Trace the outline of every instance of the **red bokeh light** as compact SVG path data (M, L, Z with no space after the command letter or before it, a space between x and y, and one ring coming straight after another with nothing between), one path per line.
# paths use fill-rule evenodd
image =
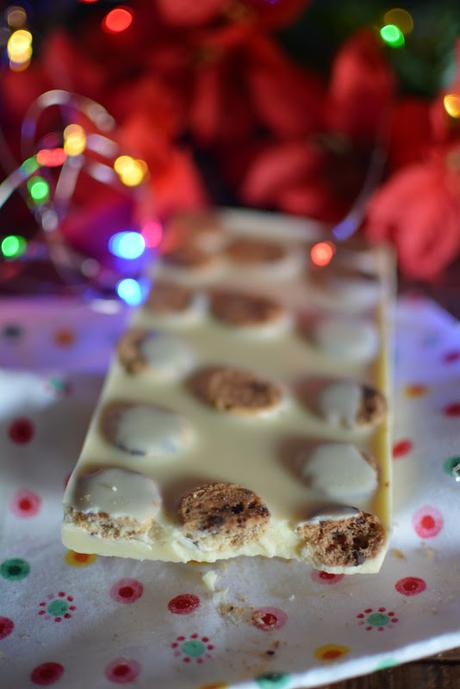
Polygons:
M335 247L331 242L326 241L320 242L312 246L310 253L311 259L313 263L317 266L323 267L329 264L335 252Z
M105 17L102 22L102 27L105 32L110 33L119 33L127 29L132 23L133 19L133 15L132 11L126 8L119 7L110 11Z

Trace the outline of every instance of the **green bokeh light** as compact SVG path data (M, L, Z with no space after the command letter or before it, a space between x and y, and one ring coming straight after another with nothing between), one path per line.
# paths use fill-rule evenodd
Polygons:
M405 44L405 40L404 35L398 26L394 24L388 24L383 26L380 30L380 35L383 41L390 46L396 48L401 47Z
M27 186L31 197L34 202L39 204L43 203L47 201L49 197L49 185L46 180L39 176L35 176L34 178L30 179Z
M7 235L2 241L0 246L2 254L5 258L10 260L18 258L26 252L27 243L24 237L17 235Z
M24 161L21 166L21 170L23 171L26 176L28 176L34 173L39 167L39 165L34 155Z

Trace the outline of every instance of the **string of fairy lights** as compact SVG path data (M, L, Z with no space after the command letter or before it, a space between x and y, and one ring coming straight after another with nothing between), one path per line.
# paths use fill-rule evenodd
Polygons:
M89 285L101 293L114 292L128 304L139 304L144 297L146 286L141 278L145 263L161 242L163 230L156 218L149 183L149 171L146 163L120 150L118 144L110 137L116 123L102 105L90 99L59 89L43 93L30 107L22 124L21 147L25 159L0 183L0 210L15 191L22 195L41 231L37 240L30 240L18 233L0 234L0 257L4 263L27 262L43 254L43 247L63 279L77 289ZM84 256L70 247L60 231L61 223L71 211L71 202L82 171L102 183L134 197L144 211L131 228L121 227L110 236L107 242L107 252L118 260L117 266L109 269L93 257ZM32 7L24 0L21 4L9 5L0 16L0 58L13 73L27 70L33 58L34 39L28 15ZM415 27L411 13L401 8L392 8L383 15L379 31L382 42L394 50L403 49L407 38ZM376 155L361 193L350 212L330 235L337 241L343 241L356 230L362 218L365 197L383 168L381 152L376 148ZM118 34L129 30L135 20L136 9L125 5L118 5L109 9L100 19L100 30L107 34ZM59 130L37 137L38 123L44 111L58 107L63 124ZM333 242L321 242L313 249L312 260L318 265L326 265L332 258L334 247ZM460 93L446 93L443 99L444 109L450 118L460 119ZM82 4L98 4L100 0L78 0Z

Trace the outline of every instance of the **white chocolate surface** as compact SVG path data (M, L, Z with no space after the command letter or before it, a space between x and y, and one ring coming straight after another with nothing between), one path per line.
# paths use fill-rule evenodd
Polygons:
M158 378L170 379L181 376L191 369L195 361L195 357L193 353L181 339L174 335L156 330L154 331L148 331L145 338L143 338L140 344L140 350L147 363L149 364L150 372Z
M262 555L270 557L304 558L305 549L294 529L309 515L332 501L322 491L309 486L289 468L292 458L298 456L299 444L314 439L353 443L374 456L379 468L379 486L373 497L366 496L353 502L353 506L377 514L387 532L390 524L390 485L389 420L364 432L341 428L315 416L296 398L295 385L299 379L320 374L357 379L388 393L387 348L380 338L386 337L383 308L388 295L386 254L374 251L382 280L378 309L365 314L348 304L352 317L336 317L334 300L319 307L305 278L305 270L287 275L281 269L274 281L248 270L243 281L237 270L230 270L225 262L221 272L211 280L208 272L180 270L186 275L184 281L196 287L200 308L191 315L157 316L143 308L133 315L133 326L163 329L179 338L196 357L197 366L232 365L251 370L282 385L287 394L280 408L266 417L242 417L215 411L202 403L191 394L180 376L168 381L154 381L143 373L127 374L117 360L113 363L74 474L78 476L94 466L121 466L149 475L158 485L164 501L156 519L158 526L149 538L141 540L112 540L95 537L67 521L63 527L63 540L68 547L84 552L173 561L201 560L210 562L235 555ZM175 513L177 501L185 488L192 488L207 480L229 481L253 490L269 508L271 517L268 529L259 540L234 549L229 547L216 552L200 550L182 535ZM193 430L193 442L165 462L129 454L109 445L99 432L99 420L103 406L113 400L158 405L175 411L188 422ZM258 337L244 336L242 329L222 324L207 313L205 291L209 284L268 294L282 301L290 313L287 326L260 332ZM325 323L313 342L297 330L294 322L300 311L306 310L316 324ZM330 571L351 573L378 571L384 556L384 547L375 558L353 568L326 568ZM299 240L297 235L289 240L298 250ZM283 231L277 224L273 236L280 237ZM250 236L249 230L228 233Z
M318 397L318 409L322 416L333 426L344 426L351 429L356 425L356 419L362 400L362 387L354 381L348 380L342 380L325 385L319 392Z

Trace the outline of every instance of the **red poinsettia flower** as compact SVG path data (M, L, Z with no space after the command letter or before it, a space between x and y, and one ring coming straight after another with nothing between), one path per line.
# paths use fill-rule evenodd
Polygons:
M288 24L305 9L309 0L199 0L199 2L190 2L190 0L156 0L157 7L161 18L165 23L175 27L186 28L192 28L218 21L242 21L257 24L262 28L277 28Z
M460 254L460 148L457 147L442 155L433 156L429 162L410 165L398 172L375 193L368 207L367 220L367 235L374 240L385 240L394 244L397 250L400 268L409 277L430 280L434 278Z
M388 142L388 151L389 163L392 170L397 169L409 164L425 159L432 144L432 129L430 121L430 103L423 99L411 97L403 99L394 106L390 124Z

